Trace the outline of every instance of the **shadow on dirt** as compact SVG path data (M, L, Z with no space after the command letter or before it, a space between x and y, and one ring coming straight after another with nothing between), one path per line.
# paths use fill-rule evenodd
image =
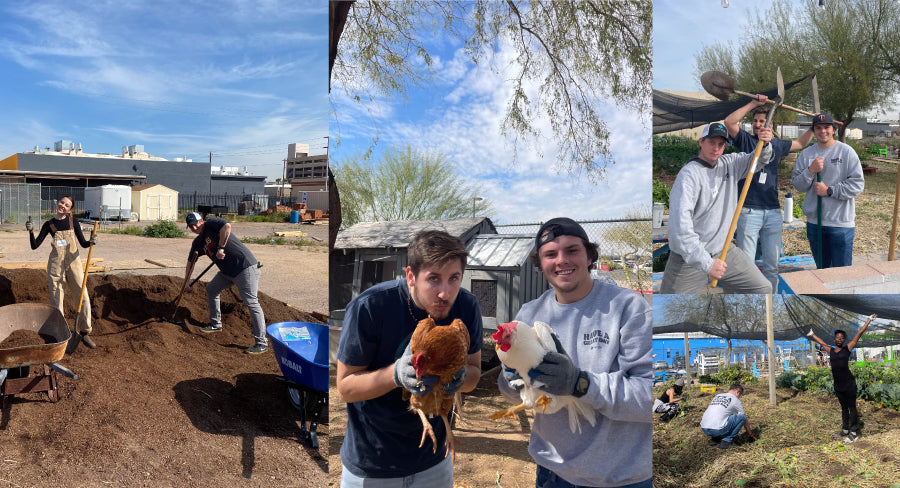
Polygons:
M242 440L241 466L244 478L251 479L256 462L255 453L255 439L262 436L296 440L300 443L299 415L282 396L285 387L276 382L276 375L258 374L239 374L234 384L214 378L205 378L183 381L174 386L175 397L194 426L201 431L214 434L240 436ZM327 460L318 450L310 448L307 444L302 444L311 459L315 461L324 473L328 472Z

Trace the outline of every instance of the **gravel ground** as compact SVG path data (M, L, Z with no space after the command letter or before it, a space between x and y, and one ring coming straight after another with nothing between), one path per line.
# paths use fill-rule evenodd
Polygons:
M274 231L302 231L308 235L302 238L309 243L299 248L294 245L246 244L263 266L259 287L260 291L303 311L328 314L328 281L327 224L307 225L275 223L233 222L233 234L241 238L259 238L272 237ZM98 244L94 248L92 259L103 258L97 266L112 267L107 274L132 273L142 275L169 275L183 277L190 239L160 239L107 233L101 228ZM31 250L27 232L22 225L2 225L0 229L0 249L5 255L0 261L0 267L22 266L15 263L46 263L50 245L45 242L36 250ZM192 274L194 278L205 268L208 261L202 258ZM145 222L113 224L107 228L123 228L128 225L147 226ZM165 269L147 262L145 258L168 265ZM201 280L207 281L215 275L211 269ZM87 250L82 250L82 257L87 258Z

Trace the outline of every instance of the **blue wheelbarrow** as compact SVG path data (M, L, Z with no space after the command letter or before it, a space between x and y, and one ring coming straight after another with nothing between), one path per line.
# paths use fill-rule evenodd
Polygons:
M280 322L267 326L267 334L271 341L272 348L283 376L276 378L286 384L289 402L300 412L301 441L308 440L313 448L319 448L316 430L319 422L327 414L328 392L328 327L321 324L302 322Z

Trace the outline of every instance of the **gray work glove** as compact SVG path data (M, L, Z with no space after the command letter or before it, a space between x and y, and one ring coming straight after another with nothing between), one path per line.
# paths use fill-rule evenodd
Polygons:
M466 379L467 373L467 366L465 365L457 371L454 375L450 383L446 384L443 388L446 395L451 395L457 392L463 385Z
M394 366L393 378L396 385L406 389L412 394L421 395L428 393L431 389L433 384L437 382L439 378L436 376L425 376L420 379L416 377L416 371L411 361L412 358L409 346L408 345L402 356L395 361Z
M501 374L504 378L509 386L518 392L524 387L524 381L518 371L505 365L501 365Z
M544 357L543 361L536 367L529 371L529 375L534 380L544 384L538 388L548 393L555 395L572 395L574 392L579 373L578 369L574 364L569 356L563 353L553 352L548 352Z
M89 241L91 245L96 245L97 243L98 236L95 232L94 234L92 234L90 239Z
M33 231L34 227L33 221L29 220L25 223L26 230L31 231Z

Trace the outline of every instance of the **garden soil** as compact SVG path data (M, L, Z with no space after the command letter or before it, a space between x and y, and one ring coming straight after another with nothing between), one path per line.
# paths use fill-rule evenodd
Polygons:
M221 293L224 331L207 335L199 330L208 320L206 297L201 283L183 296L176 315L181 324L168 322L183 279L171 276L89 275L86 291L91 298L94 351L80 344L59 362L80 376L75 380L60 376L60 400L53 404L42 392L9 396L0 414L0 480L4 486L269 486L306 487L325 486L327 476L328 426L319 427L320 450L313 449L299 439L299 414L288 401L285 386L275 380L281 374L271 349L257 356L241 352L253 344L249 314L233 287ZM32 269L0 270L0 306L26 302L49 303L45 271ZM284 321L320 322L319 318L261 293L259 297L268 324ZM65 315L73 328L77 300L67 295Z

